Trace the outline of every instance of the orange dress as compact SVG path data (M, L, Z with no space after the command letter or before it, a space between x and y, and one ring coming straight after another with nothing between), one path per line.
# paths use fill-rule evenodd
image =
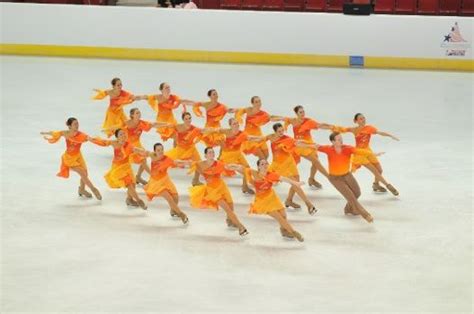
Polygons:
M377 133L377 129L373 126L369 125L366 125L355 133L356 148L362 149L366 149L372 151L370 147L370 143L371 135ZM353 158L352 163L352 171L355 171L363 165L371 163L372 164L377 164L380 162L374 154L365 156L356 154Z
M178 195L178 193L175 186L171 180L167 172L168 168L172 168L176 166L175 162L170 158L165 155L161 159L157 160L152 160L151 165L151 176L149 181L147 185L145 185L144 189L148 199L150 201L155 197L160 195L164 191L168 191L172 195Z
M201 138L202 134L200 129L195 127L191 125L189 129L183 132L179 132L176 126L172 131L177 133L176 146L165 154L174 160L187 160L200 161L201 159L199 154L195 146L195 142Z
M133 147L143 148L143 147L140 140L141 135L143 131L147 132L151 130L152 126L152 123L143 120L139 120L139 122L137 126L132 128L127 126L126 129L128 137L128 141L132 144ZM135 152L131 154L130 158L133 163L137 164L141 164L147 158L142 155Z
M249 181L255 186L256 192L254 200L250 206L249 213L254 214L266 214L283 209L284 209L284 206L279 198L276 194L272 187L274 183L280 182L280 175L274 172L268 172L265 177L261 178L257 178L255 175L256 171L252 171L251 169L246 169L246 174Z
M281 176L290 177L298 176L297 164L299 161L299 156L296 154L295 149L296 147L294 139L284 134L283 136L272 142L271 145L273 159L271 164L268 170L276 172Z
M293 125L294 140L303 140L309 144L314 144L314 139L313 141L311 134L311 130L319 129L319 123L316 121L309 118L304 118L301 124L297 126ZM308 156L318 151L314 148L296 147L295 152L300 156Z
M262 110L252 116L246 115L246 120L244 132L252 136L262 136L261 126L267 124L270 120L270 115L266 112ZM245 154L255 154L257 149L268 150L268 148L265 140L261 141L247 141L242 145L242 149ZM246 109L239 109L236 114L236 118L241 124L243 113L245 115Z
M107 137L113 136L114 132L108 129L120 128L124 128L127 118L123 110L123 107L133 102L133 95L126 91L122 90L118 97L110 97L110 101L109 106L107 110L105 119L103 123L102 128L106 130ZM104 99L107 95L106 91L100 90L92 99L99 100Z
M356 144L356 148L366 150L372 151L370 147L370 143L371 135L376 134L378 130L374 126L370 125L365 125L365 126L353 132L355 138ZM352 163L352 171L355 171L363 165L368 164L377 164L380 162L374 154L364 155L357 154L353 156ZM351 128L337 127L333 130L340 132L349 132Z
M223 145L219 159L226 164L237 164L241 165L245 168L249 168L249 165L241 151L242 144L246 142L248 138L247 134L245 132L239 131L236 135L232 136L227 136ZM236 174L232 170L231 175Z
M191 187L189 188L190 202L192 207L206 209L204 208L218 210L218 202L223 200L229 204L233 204L233 200L229 190L221 177L222 174L226 174L227 170L222 162L218 161L214 161L213 165L203 171L203 175L206 181L205 185Z
M118 148L114 147L114 155L111 167L104 177L106 181L110 188L122 188L135 183L135 176L132 169L130 161L130 156L133 151L133 146L127 140L122 146ZM93 138L92 141L94 143L101 146L110 146L112 142L108 140L103 140L99 138Z
M372 151L368 149L364 149L358 148L348 145L342 145L341 153L337 153L333 145L323 145L318 147L318 151L325 153L328 157L329 171L329 175L336 176L341 176L345 175L350 172L351 160L352 158L358 156L365 156L365 157L373 155Z
M65 178L69 178L70 168L77 167L87 171L87 167L84 159L82 155L80 150L82 143L86 142L88 137L87 134L78 131L75 135L67 138L65 136L66 144L66 149L65 153L61 156L61 163L60 170L57 174L57 176ZM61 131L56 131L52 133L52 138L47 140L50 143L56 143L61 137L63 135Z
M219 103L214 107L206 110L206 121L205 128L220 128L221 126L220 122L224 117L228 110L224 104ZM220 145L223 140L224 140L225 136L221 133L213 132L214 133L207 134L202 136L201 141L208 147L214 147ZM193 110L196 115L200 117L202 116L202 112L201 112L199 107L202 106L202 103L197 103L193 106Z
M156 121L165 123L176 124L177 122L172 111L180 106L180 97L176 95L170 95L168 100L164 101L166 102L158 103L157 99L153 94L148 97L148 102L151 108L156 112L157 112ZM174 131L172 127L161 127L157 128L157 132L161 135L162 140L165 141L172 137Z

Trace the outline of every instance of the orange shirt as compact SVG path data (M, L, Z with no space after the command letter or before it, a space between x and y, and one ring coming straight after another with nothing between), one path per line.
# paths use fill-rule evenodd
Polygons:
M133 102L132 96L134 96L132 94L122 89L118 97L110 97L109 110L116 112L119 112L122 108L123 105L129 104Z
M231 173L231 171L226 169L224 163L216 160L211 166L206 169L202 171L202 175L203 175L207 183L213 183L221 180L221 174L224 174Z
M164 155L161 159L157 160L152 160L151 165L151 176L155 179L160 179L167 175L167 171L169 167L170 168L176 167L176 163L170 158L168 156Z
M133 145L129 142L128 141L124 143L122 147L117 147L119 148L114 147L114 154L113 163L116 164L124 164L129 162L129 157L131 153L132 155L133 149Z
M181 132L180 133L176 127L175 126L175 131L177 135L177 139L176 142L177 146L185 147L189 147L193 145L194 145L196 139L200 137L202 133L200 129L192 125L191 125L189 129L185 131Z
M245 131L249 134L252 135L257 135L257 136L261 135L260 125L261 127L270 121L270 115L266 112L262 110L260 110L260 111L253 115L246 115Z
M295 162L299 163L299 158L295 152L296 144L294 139L286 135L284 135L279 138L271 143L271 147L274 161L280 162L284 160L289 156L292 156L295 160Z
M224 144L223 150L226 151L240 151L242 143L246 141L248 138L247 134L244 132L240 131L235 135L226 137Z
M297 126L293 125L294 138L300 140L304 140L313 142L312 139L311 134L311 130L320 128L319 127L319 123L316 121L309 118L304 118L302 122L302 123Z
M205 126L208 127L220 127L220 122L224 117L228 111L227 107L223 104L219 103L217 103L217 105L213 107L206 110L206 122ZM196 103L193 108L194 113L198 116L202 116L202 114L199 108L203 104L201 103Z
M128 140L132 143L136 143L140 141L140 137L143 131L147 132L152 128L152 124L151 123L146 121L140 120L137 126L132 128L133 127L127 127L126 130L127 130Z
M80 149L83 142L87 141L87 135L84 133L78 131L75 135L68 138L64 138L66 139L66 153L70 155L74 155L80 153Z
M259 195L263 194L272 189L273 184L279 181L281 176L274 172L268 172L265 177L262 178L257 180L254 179L253 182L254 185L256 190L256 194Z
M341 153L337 153L333 145L324 145L318 147L318 151L328 154L329 172L330 175L339 176L347 174L350 171L351 159L352 154L354 154L356 150L355 147L347 145L342 145Z
M356 147L359 148L368 148L370 143L371 136L372 134L376 134L377 130L374 126L369 125L365 125L365 126L358 130L355 134Z
M172 110L177 108L180 104L180 97L176 95L171 94L167 100L161 103L157 103L157 99L153 96L148 96L148 102L152 109L157 112L157 116L156 120L159 122L172 122L176 121L173 114Z

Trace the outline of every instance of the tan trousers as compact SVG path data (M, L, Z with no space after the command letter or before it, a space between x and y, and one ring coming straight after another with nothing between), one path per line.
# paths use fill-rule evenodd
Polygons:
M329 180L333 185L342 195L347 201L345 208L345 213L361 214L364 218L369 214L364 208L358 201L358 199L361 194L360 188L356 180L350 171L349 173L339 176L329 175Z

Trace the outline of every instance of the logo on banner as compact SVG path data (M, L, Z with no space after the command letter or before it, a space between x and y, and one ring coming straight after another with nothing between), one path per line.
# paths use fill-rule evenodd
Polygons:
M459 26L456 21L453 27L451 27L451 31L446 35L444 35L444 39L442 43L441 42L441 47L446 49L446 56L466 56L466 50L471 48L471 44L466 40L462 37Z

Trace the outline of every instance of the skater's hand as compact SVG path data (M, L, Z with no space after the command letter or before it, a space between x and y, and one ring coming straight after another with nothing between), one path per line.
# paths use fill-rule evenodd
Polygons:
M394 136L391 136L391 137L393 140L400 141L400 139Z

